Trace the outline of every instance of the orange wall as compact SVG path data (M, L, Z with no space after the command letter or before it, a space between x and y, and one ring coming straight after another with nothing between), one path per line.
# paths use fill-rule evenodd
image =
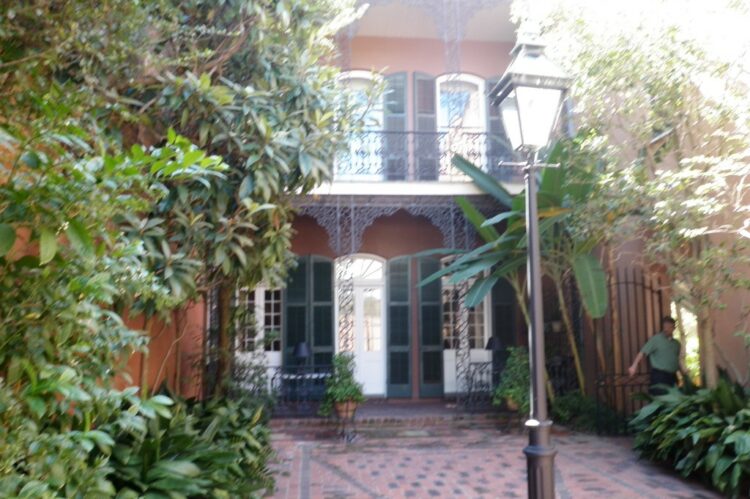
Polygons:
M437 76L448 72L448 65L446 61L446 47L442 40L427 39L389 38L373 37L355 37L351 44L350 69L361 69L387 73L404 71L411 72L422 72ZM509 43L470 41L465 41L461 43L460 60L460 72L470 73L485 78L500 77L511 60L510 54L513 44Z
M190 304L183 309L172 314L172 320L168 323L153 321L149 328L150 339L147 372L148 385L157 391L165 382L171 390L184 397L197 397L201 395L202 355L203 336L205 321L205 308L203 302ZM116 379L116 387L121 388L128 386L140 386L144 355L137 352L128 359L124 375ZM135 329L143 329L145 325L142 316L125 321L128 326Z

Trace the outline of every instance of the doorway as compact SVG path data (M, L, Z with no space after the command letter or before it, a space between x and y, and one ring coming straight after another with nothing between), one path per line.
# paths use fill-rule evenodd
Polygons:
M386 396L385 302L385 266L383 261L377 257L360 255L337 260L337 275L340 279L349 281L351 285L350 306L343 306L342 286L337 292L337 297L339 314L350 314L343 322L351 324L353 329L353 342L352 347L356 364L355 379L363 385L365 396Z

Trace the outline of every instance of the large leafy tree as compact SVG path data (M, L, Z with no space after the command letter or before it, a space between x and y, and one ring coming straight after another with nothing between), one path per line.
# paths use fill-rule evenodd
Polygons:
M138 401L132 392L112 390L112 379L132 351L145 348L146 337L126 325L121 312L127 310L152 315L176 310L211 286L220 286L226 297L238 282L281 279L290 260L290 195L303 192L328 175L333 156L353 118L345 95L335 89L335 70L324 63L332 57L332 37L347 10L339 2L287 1L174 2L170 1L54 2L42 1L4 3L0 19L0 442L0 491L2 496L105 496L113 493L106 459L112 440L98 429L108 424L122 430L136 424L130 407L147 414L166 410L159 399ZM94 446L106 457L91 458ZM229 351L231 342L225 336L222 346Z
M750 15L747 4L728 0L708 3L664 0L617 5L592 1L546 2L543 7L519 0L513 6L517 16L535 15L543 24L550 52L574 77L573 99L578 123L594 132L589 145L604 154L595 195L579 219L581 229L602 232L613 247L629 239L642 240L647 264L665 268L671 280L672 298L688 306L698 317L702 365L707 384L716 384L717 368L714 321L728 293L747 286L739 271L747 264L748 246L743 230L747 223L747 176L750 171L750 102L747 98L750 40L744 25Z

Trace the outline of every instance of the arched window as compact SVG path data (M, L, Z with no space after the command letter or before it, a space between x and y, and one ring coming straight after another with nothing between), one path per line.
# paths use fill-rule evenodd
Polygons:
M361 180L380 180L384 175L382 162L384 111L382 97L375 102L370 102L369 93L373 86L379 83L382 77L369 71L354 70L340 74L339 81L353 91L355 102L361 109L364 126L363 131L349 137L349 148L348 155L336 163L336 176L338 180L356 179Z
M342 72L339 77L339 81L353 91L355 99L360 106L365 114L365 128L373 130L381 130L383 126L383 104L381 98L376 102L370 102L368 98L368 94L375 84L379 84L382 80L382 76L373 72L362 70L351 70L353 71Z
M486 114L485 81L477 76L459 73L442 75L436 79L437 111L437 125L439 134L440 154L440 178L451 179L463 177L450 162L454 154L460 155L476 165L486 168L487 161L486 152L486 133L487 121Z
M436 80L436 90L438 98L438 131L445 131L456 129L462 129L468 131L481 132L486 130L485 80L476 76L459 73L441 75Z

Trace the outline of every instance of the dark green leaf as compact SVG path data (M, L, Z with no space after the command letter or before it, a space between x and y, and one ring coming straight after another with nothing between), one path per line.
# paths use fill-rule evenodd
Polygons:
M485 226L486 219L482 213L478 211L474 205L465 197L459 197L455 199L455 201L463 211L464 215L472 224L485 242L491 242L499 238L500 236L496 229L490 226Z
M606 275L598 259L589 254L583 254L575 257L572 263L575 277L585 307L591 317L596 319L604 316L607 310L609 298Z
M490 276L477 280L471 287L467 293L465 299L465 306L469 308L477 306L491 290L492 288L499 279L499 277L495 275L490 275Z
M452 164L472 179L477 186L483 191L490 195L507 207L511 207L513 197L498 181L464 158L458 155L454 155L452 159Z
M43 228L40 232L40 254L39 261L40 265L44 265L53 259L57 251L57 240L55 235L52 231Z
M238 194L239 198L242 199L251 197L253 190L254 183L252 175L247 175L242 181L239 187Z
M518 212L514 211L508 211L499 214L484 221L483 226L494 225L499 223L507 219L514 217L523 217L523 213Z
M4 256L11 250L14 245L16 238L16 233L13 227L8 224L0 223L0 257Z
M298 156L299 158L299 163L302 174L306 176L310 174L313 166L313 162L311 156L307 153L303 151L300 151Z
M27 151L22 154L20 160L29 167L33 169L38 168L41 162L39 155L34 151Z
M73 219L68 222L68 229L66 230L66 234L70 240L71 244L76 251L85 256L93 255L94 247L92 239L86 227L77 219Z

